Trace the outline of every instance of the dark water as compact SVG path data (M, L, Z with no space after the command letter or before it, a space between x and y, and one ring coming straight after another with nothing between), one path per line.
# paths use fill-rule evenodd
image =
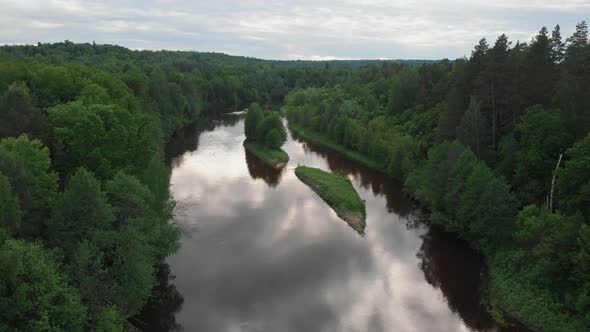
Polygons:
M161 284L140 319L145 331L185 330L190 331L500 331L480 304L482 259L463 242L444 232L428 226L420 209L402 193L401 186L382 175L347 160L338 155L290 136L284 148L291 158L288 166L280 172L266 166L243 150L243 116L229 115L206 125L188 128L169 145L170 161L173 168L171 189L177 202L175 221L182 232L182 246L178 253L168 258L160 274ZM298 164L347 173L367 206L367 226L363 237L344 222L314 193L295 177L293 170Z

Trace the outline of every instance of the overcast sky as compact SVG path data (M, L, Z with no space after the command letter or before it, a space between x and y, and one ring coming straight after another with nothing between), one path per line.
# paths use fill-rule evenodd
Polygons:
M528 41L543 26L561 25L564 37L571 34L577 22L590 18L590 0L428 0L420 1L398 0L347 0L343 1L311 0L266 1L252 0L104 0L100 1L80 0L0 0L0 44L25 44L68 40L76 42L92 42L122 45L134 49L162 49L212 51L270 59L320 59L415 58L424 59L455 58L470 54L472 48L482 36L492 43L499 34L506 33L511 40Z

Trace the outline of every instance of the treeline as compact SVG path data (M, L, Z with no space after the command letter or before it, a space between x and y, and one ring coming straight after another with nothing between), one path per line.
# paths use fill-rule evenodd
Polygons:
M179 236L177 229L170 223L174 202L168 191L170 172L164 161L164 145L175 130L209 113L234 110L253 101L270 103L281 100L292 87L314 85L323 86L343 72L329 68L307 69L285 69L265 63L245 64L218 55L189 52L135 52L120 47L67 43L0 47L0 331L121 331L139 323L129 318L140 312L156 282L155 276L161 260L176 250ZM264 140L276 145L284 137L271 130Z
M15 46L0 46L0 87L4 87L13 82L26 82L30 89L37 83L53 82L57 85L42 91L48 94L37 96L41 108L52 106L59 102L72 101L90 82L102 85L110 96L121 100L122 106L152 114L160 120L164 137L168 137L177 127L192 123L201 112L223 111L228 109L239 110L254 102L264 105L281 103L285 95L295 87L330 86L340 81L349 74L349 68L342 66L291 66L286 63L212 53L161 51L133 51L119 46L88 44L77 44L67 41L62 43ZM129 99L129 93L135 96L135 104L127 105L125 99Z
M336 143L355 154L366 156L367 164L405 182L407 191L427 205L432 210L432 222L460 235L487 257L490 279L488 292L491 312L500 320L504 311L533 328L548 331L573 331L590 327L590 107L590 49L587 24L583 22L576 26L575 34L562 41L559 25L551 32L544 28L528 43L512 43L502 34L491 48L484 38L477 45L469 58L414 67L373 67L353 73L353 77L332 88L296 89L285 98L285 109L293 129L305 133L312 132L316 141L323 139L327 146Z

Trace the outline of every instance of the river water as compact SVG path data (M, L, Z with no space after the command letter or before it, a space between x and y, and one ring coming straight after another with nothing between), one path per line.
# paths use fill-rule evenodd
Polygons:
M179 251L168 259L160 274L162 284L140 318L146 331L366 331L502 331L493 322L481 304L480 294L483 260L462 241L427 224L420 208L403 194L401 186L390 179L331 152L290 135L283 149L291 156L288 166L280 171L267 167L244 151L243 115L227 115L200 127L188 128L176 136L168 148L172 167L171 189L177 202L174 221L180 229L182 245ZM358 234L335 214L313 191L297 179L293 170L298 164L347 173L362 199L366 201L367 221L364 237Z

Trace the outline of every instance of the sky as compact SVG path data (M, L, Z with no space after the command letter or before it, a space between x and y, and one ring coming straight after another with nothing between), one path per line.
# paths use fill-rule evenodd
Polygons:
M572 33L576 23L590 18L590 0L428 0L420 1L398 0L294 0L272 1L248 0L51 0L0 0L0 44L31 44L69 40L75 42L95 42L99 44L116 44L134 49L210 51L268 59L309 59L314 60L337 59L453 59L468 55L480 38L485 37L491 44L502 33L506 33L512 41L529 41L542 26L553 27L560 23L564 38Z

